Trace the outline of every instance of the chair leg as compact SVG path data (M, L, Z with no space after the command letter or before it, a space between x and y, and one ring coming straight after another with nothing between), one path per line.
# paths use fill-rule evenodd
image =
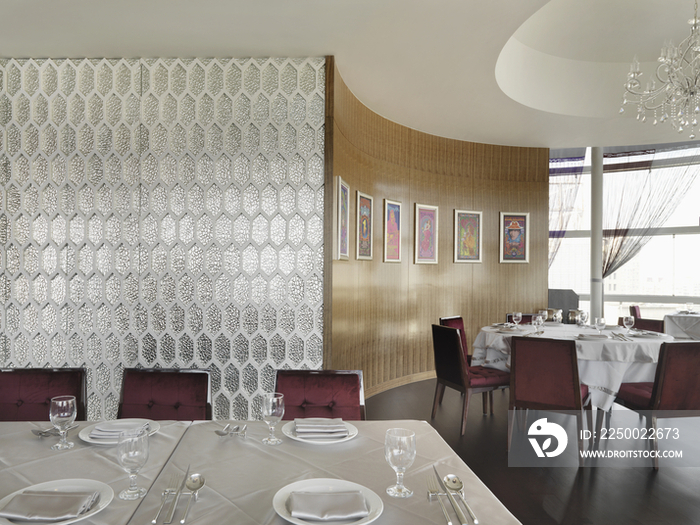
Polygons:
M490 408L490 415L493 416L494 414L494 397L493 390L492 390L488 392L489 396Z
M596 443L600 443L600 437L602 432L603 422L604 418L608 418L609 414L604 410L600 408L597 408L596 413L596 425L595 432L596 440L595 438ZM609 420L608 425L606 428L609 427Z
M466 429L466 425L468 413L469 405L471 394L471 390L467 389L464 398L463 412L462 416L461 431L461 435L464 435Z
M488 401L489 403L487 392L482 392L482 397L483 415L486 416L488 412Z
M653 467L655 471L659 471L658 447L658 442L655 437L651 440L653 445ZM656 436L657 422L657 417L653 414L650 419L651 419L651 429L653 432L652 436Z
M583 440L577 439L579 455L579 467L584 467L583 448ZM583 411L578 411L576 416L577 420L577 426L578 434L580 437L583 427Z
M433 407L432 411L431 418L434 419L436 415L438 405L442 400L445 388L445 385L439 382L436 385L436 389L435 391Z
M590 432L589 443L589 449L592 449L594 444L593 427L593 411L590 403L584 407L585 412L587 420L587 428Z
M510 451L512 438L513 427L515 418L515 414L516 408L514 407L510 407L508 417L508 423L507 444L507 448L508 452Z

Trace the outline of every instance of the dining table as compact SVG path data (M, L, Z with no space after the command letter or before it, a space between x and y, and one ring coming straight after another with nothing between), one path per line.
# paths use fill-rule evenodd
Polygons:
M20 489L42 482L78 478L101 481L113 489L114 496L105 509L81 521L86 525L125 525L151 523L163 502L163 494L173 478L183 479L185 472L200 474L206 480L189 510L186 523L194 525L230 523L240 524L341 523L337 521L306 521L288 517L285 500L289 491L328 485L336 490L358 487L367 500L371 515L362 519L341 521L345 524L386 523L446 525L440 504L427 498L427 478L435 476L433 466L442 475L455 474L463 481L466 499L480 522L486 525L508 525L520 523L427 422L414 420L346 421L351 432L347 438L321 441L298 438L290 427L294 422L282 421L275 432L283 440L279 446L264 445L261 440L269 433L264 421L202 421L187 422L161 421L159 430L150 437L150 457L137 476L139 485L149 489L145 497L134 501L119 500L117 494L128 485L127 475L117 462L115 447L83 442L76 434L90 422L83 422L69 436L75 445L71 450L54 451L49 448L58 438L40 438L31 433L31 429L46 428L48 423L18 422L0 422L0 499ZM384 439L388 428L410 428L416 435L416 458L405 474L405 485L415 492L410 498L392 498L385 489L396 482L395 473L385 460ZM248 425L245 435L220 435L215 432L227 425ZM189 497L186 488L175 510L173 524L180 524ZM454 525L460 524L447 499L442 499ZM165 520L163 511L157 521L158 525ZM166 499L166 511L172 499Z
M679 311L672 314L668 314L664 316L664 331L668 334L673 336L678 339L700 340L700 312L688 311Z
M622 382L654 382L660 349L663 342L675 341L672 335L641 330L637 331L609 324L600 332L592 326L546 322L539 334L533 325L505 326L501 324L482 327L473 344L472 366L482 366L506 371L510 370L510 359L511 341L514 336L520 336L575 340L580 381L589 387L589 400L593 407L609 411Z

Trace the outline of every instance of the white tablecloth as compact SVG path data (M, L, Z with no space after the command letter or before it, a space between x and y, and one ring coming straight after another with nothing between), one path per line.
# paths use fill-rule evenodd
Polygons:
M661 342L674 340L669 334L652 338L632 337L630 342L610 338L602 340L576 340L580 381L589 386L591 403L595 406L607 410L611 407L621 382L650 382L654 380ZM508 371L510 366L510 345L512 336L530 334L535 331L532 326L523 326L519 332L500 333L497 327L483 327L473 344L472 366L480 366ZM535 337L573 339L580 334L598 334L597 330L590 328L580 328L575 325L558 324L545 326L544 334ZM612 329L605 329L604 333L616 332L626 334L626 329L619 327Z
M686 314L678 313L664 316L664 328L666 333L680 339L685 339L700 340L700 313Z
M108 506L93 517L80 522L85 525L114 525L127 524L141 501L125 501L118 498L118 493L128 487L128 475L118 464L115 446L92 445L84 442L78 437L79 430L92 422L82 422L79 428L68 432L68 439L76 445L70 450L54 451L49 448L58 441L58 437L41 438L32 434L30 429L37 428L44 429L52 427L49 422L34 423L26 422L0 422L0 498L26 487L43 482L64 479L87 479L100 481L110 486L114 492L114 498ZM189 422L161 422L160 431L150 437L149 459L138 475L139 487L149 487L157 477L189 425Z
M278 446L264 446L260 440L268 434L264 422L248 422L247 438L219 437L213 431L225 422L194 423L182 439L170 461L133 517L132 524L150 523L160 504L160 494L173 472L181 473L191 464L191 472L198 472L206 476L206 487L200 491L200 500L192 506L187 522L196 525L229 523L239 525L283 524L288 523L275 513L271 503L278 490L295 481L316 478L336 478L358 483L374 491L383 500L384 512L375 523L411 525L426 524L445 525L445 519L437 502L429 503L426 496L426 478L433 475L432 465L436 464L440 474L455 473L464 481L467 498L478 518L491 525L520 523L514 517L454 452L427 422L401 420L397 421L367 421L353 422L360 434L351 440L333 445L317 445L299 442L283 436L278 426L277 433L284 441ZM386 495L386 488L395 482L395 474L384 459L384 433L391 427L409 428L417 433L417 458L405 475L405 485L414 490L414 495L407 499L397 499ZM181 502L176 515L177 521L181 518L185 505Z
M0 498L17 490L40 482L71 478L83 478L101 481L111 486L116 495L109 506L92 518L79 522L86 525L141 525L151 522L161 504L161 494L173 474L183 474L188 465L206 478L206 485L200 492L199 502L193 503L187 522L193 525L248 524L286 524L272 508L272 499L279 489L295 481L316 478L334 478L356 482L374 491L384 503L384 511L375 524L444 525L445 521L438 503L428 501L426 495L426 478L433 475L432 464L436 465L441 474L454 473L463 480L468 501L481 522L490 525L515 525L520 523L463 462L426 421L353 421L359 432L358 436L346 442L330 445L316 445L295 441L277 432L284 442L278 446L265 446L260 440L268 434L264 422L248 422L247 438L220 437L213 432L225 422L161 422L161 430L151 438L149 460L138 476L139 485L150 489L145 499L129 502L121 500L117 496L128 484L126 473L118 466L115 447L92 445L81 442L75 429L69 436L76 446L69 451L53 451L49 448L58 438L37 438L30 433L31 428L47 428L49 423L0 422ZM405 475L405 485L414 490L413 498L396 499L386 495L385 488L395 482L395 473L384 460L384 433L391 427L409 428L417 433L417 458ZM187 503L184 496L178 505L174 523L179 523ZM158 525L165 519L162 513Z

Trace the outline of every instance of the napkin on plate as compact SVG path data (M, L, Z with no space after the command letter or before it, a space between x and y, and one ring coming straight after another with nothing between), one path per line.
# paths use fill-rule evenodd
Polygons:
M118 440L121 433L127 431L143 429L148 430L149 424L147 423L141 424L133 422L123 422L109 421L101 424L97 424L91 431L89 435L90 439Z
M99 501L100 491L89 492L32 491L28 490L14 496L0 511L0 517L10 519L29 521L60 521L75 518L87 512Z
M349 434L347 427L341 418L295 418L295 429L297 436L310 439L321 439L340 438L347 437Z
M350 491L346 492L291 492L287 501L287 507L292 517L300 519L322 521L359 519L369 516L369 510L365 499L360 491Z

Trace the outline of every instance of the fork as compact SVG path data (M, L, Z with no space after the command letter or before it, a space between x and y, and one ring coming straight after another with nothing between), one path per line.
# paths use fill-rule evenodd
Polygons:
M433 476L429 475L427 479L428 495L428 500L432 501L433 496L437 499L440 505L448 525L452 525L452 522L442 501L440 498L440 494L436 479Z
M178 486L178 478L177 474L173 474L169 480L167 488L163 491L162 496L162 500L161 505L155 517L151 520L151 524L155 525L164 507L169 495L176 493Z

